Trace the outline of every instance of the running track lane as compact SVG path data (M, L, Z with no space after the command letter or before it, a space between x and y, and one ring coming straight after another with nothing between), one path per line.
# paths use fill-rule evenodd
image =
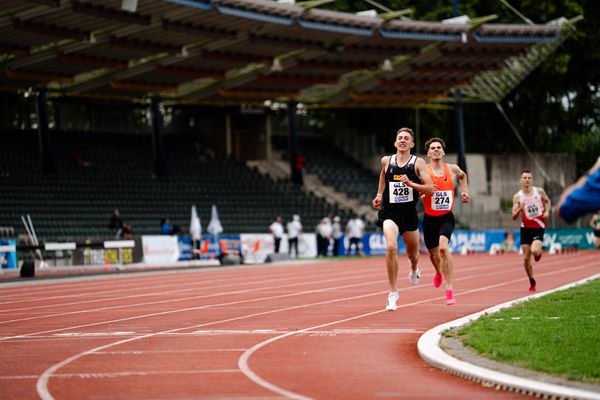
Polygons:
M422 278L420 286L409 286L407 260L401 258L399 309L392 313L383 310L388 291L383 257L318 262L294 265L273 265L99 276L55 281L28 281L0 285L0 387L3 399L41 398L46 399L127 399L170 398L273 399L277 398L314 399L446 398L451 399L524 398L516 394L487 388L445 373L425 364L417 354L416 345L419 335L433 326L527 294L528 284L519 255L494 255L454 256L457 305L446 307L443 290L432 287L433 270L425 254L421 261ZM533 266L539 290L547 290L600 272L599 252L581 252L545 257Z

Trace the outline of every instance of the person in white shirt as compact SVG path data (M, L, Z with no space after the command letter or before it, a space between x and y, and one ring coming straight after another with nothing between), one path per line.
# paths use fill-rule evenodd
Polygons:
M269 231L272 233L274 242L274 252L279 254L280 245L284 232L284 228L282 222L282 217L278 215L275 219L273 223L269 227Z
M333 230L331 219L326 215L315 228L317 243L317 256L327 256L328 248L330 244L332 236Z
M340 241L343 234L342 231L341 219L339 216L335 216L333 220L332 228L333 248L333 256L339 256L340 250Z
M354 247L354 255L356 256L360 255L360 248L359 244L364 234L365 225L361 218L356 213L348 222L346 226L346 235L348 236L349 242L348 249L346 253L347 256L351 255L352 251L352 247Z
M295 257L299 256L298 248L298 244L299 236L303 233L303 228L298 215L293 215L292 220L287 223L288 241L288 253L291 257L293 248L295 251Z

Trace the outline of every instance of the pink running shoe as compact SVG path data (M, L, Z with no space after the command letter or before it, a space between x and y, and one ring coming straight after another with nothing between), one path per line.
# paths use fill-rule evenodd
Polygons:
M450 306L456 303L456 301L453 295L453 291L449 289L447 289L446 292L446 304Z
M435 288L439 288L441 286L442 280L442 276L440 273L436 273L434 276L433 280L433 284Z
M536 284L532 284L529 289L530 292L536 292Z

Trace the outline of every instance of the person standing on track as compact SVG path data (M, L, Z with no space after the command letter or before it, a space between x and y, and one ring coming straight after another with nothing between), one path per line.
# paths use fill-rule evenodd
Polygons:
M379 178L377 195L372 201L372 206L378 210L378 226L383 228L383 232L386 242L386 265L390 290L385 310L394 311L397 307L396 303L399 297L397 286L398 264L398 236L401 235L406 248L406 253L410 262L409 282L414 285L418 284L420 279L420 272L418 267L419 249L418 214L417 216L416 205L419 199L419 192L427 194L433 194L433 184L426 170L426 164L423 159L411 154L411 150L415 145L413 131L409 128L401 128L397 131L394 145L397 153L381 157L381 168Z
M532 173L527 170L523 170L520 176L520 183L521 189L513 196L512 219L516 220L520 213L522 217L520 233L521 235L521 245L524 261L524 267L530 282L530 286L529 291L536 291L536 282L533 275L533 270L531 262L532 253L535 261L539 261L542 255L542 249L544 232L546 225L546 219L549 215L551 207L551 202L545 191L541 188L533 186L533 180Z
M455 219L452 211L454 202L454 179L457 178L462 189L461 198L463 203L469 203L470 199L468 188L467 175L457 164L444 163L445 149L445 142L440 138L435 137L430 139L424 144L430 163L426 166L427 172L431 178L435 189L433 195L423 195L424 207L423 230L425 244L428 250L431 261L436 271L433 282L436 288L440 287L442 282L442 274L446 281L446 305L452 305L456 303L453 293L453 261L449 245L450 239L455 227Z

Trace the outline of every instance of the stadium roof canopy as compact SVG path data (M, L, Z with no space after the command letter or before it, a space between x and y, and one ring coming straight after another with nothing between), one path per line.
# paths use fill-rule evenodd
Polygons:
M315 8L324 1L288 4L265 0L140 0L132 11L123 10L126 0L3 0L0 15L0 90L25 91L45 87L51 95L134 100L156 95L171 102L206 104L261 104L268 100L293 100L320 107L410 107L452 102L456 89L461 89L464 101L495 102L502 98L572 33L573 24L563 19L541 25L488 23L493 17L475 19L459 18L444 22L425 22L406 19L401 11L370 17Z

